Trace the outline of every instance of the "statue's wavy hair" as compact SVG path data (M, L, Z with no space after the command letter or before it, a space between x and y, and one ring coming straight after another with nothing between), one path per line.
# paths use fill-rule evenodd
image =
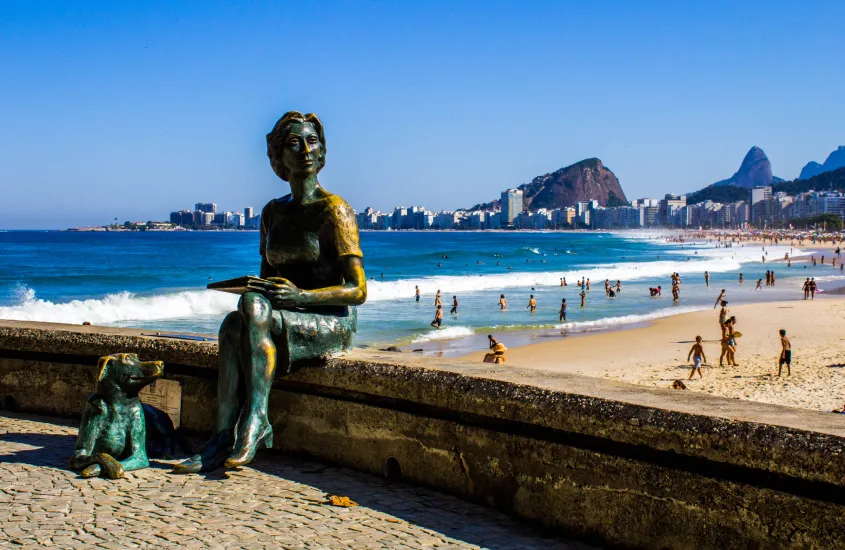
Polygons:
M287 138L289 134L291 125L295 123L308 123L312 124L316 131L321 145L318 170L322 169L325 165L326 143L323 126L316 114L312 113L304 115L297 111L289 111L280 118L266 137L267 145L267 154L272 162L281 156ZM279 162L279 166L281 173L278 175L285 181L289 181L289 171Z

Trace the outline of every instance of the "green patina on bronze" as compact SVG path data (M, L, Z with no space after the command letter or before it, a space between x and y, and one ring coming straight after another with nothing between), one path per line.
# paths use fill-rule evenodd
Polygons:
M82 470L81 477L95 477L101 474L111 479L122 478L125 472L149 467L147 450L148 438L157 436L156 429L148 435L145 416L155 412L145 410L137 396L143 388L163 375L163 363L159 361L141 361L136 354L116 354L100 358L98 365L100 370L95 391L89 398L83 413L75 449L69 464L72 469ZM159 426L160 418L156 418L155 426ZM172 424L168 419L167 423L173 432Z
M353 210L343 199L323 189L316 176L325 164L326 144L322 123L315 114L285 113L267 136L267 153L274 172L290 184L291 194L268 202L262 211L260 232L261 280L254 280L242 295L237 310L226 317L220 327L216 433L197 455L175 467L175 472L188 473L243 465L251 461L260 445L271 446L273 435L267 414L269 391L278 368L286 374L294 364L348 350L357 327L356 306L365 302L367 289L357 224Z

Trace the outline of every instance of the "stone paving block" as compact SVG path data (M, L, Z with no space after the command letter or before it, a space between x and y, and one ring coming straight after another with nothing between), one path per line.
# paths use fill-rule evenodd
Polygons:
M389 484L376 477L274 452L260 453L250 467L209 476L176 476L167 472L172 461L159 461L153 468L129 473L124 480L81 479L63 467L71 454L77 429L62 420L0 411L0 497L0 548L178 548L184 550L215 548L452 548L462 550L490 547L498 550L523 548L562 549L588 549L584 544L546 537L522 523L501 514L430 490L397 483ZM338 493L338 489L361 505L353 508L336 508L322 504L327 493Z

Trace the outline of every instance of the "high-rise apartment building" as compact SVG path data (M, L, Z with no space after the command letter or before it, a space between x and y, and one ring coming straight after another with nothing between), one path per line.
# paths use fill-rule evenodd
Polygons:
M195 203L195 210L200 212L216 214L216 210L217 206L215 203Z
M502 225L512 225L515 218L524 211L523 191L519 189L509 189L501 193L501 209L502 207L501 222Z

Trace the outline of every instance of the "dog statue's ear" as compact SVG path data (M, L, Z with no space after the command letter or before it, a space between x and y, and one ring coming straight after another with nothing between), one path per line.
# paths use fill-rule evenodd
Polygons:
M100 358L98 362L99 372L97 380L98 382L102 380L106 374L106 370L112 358L111 356L105 356Z

